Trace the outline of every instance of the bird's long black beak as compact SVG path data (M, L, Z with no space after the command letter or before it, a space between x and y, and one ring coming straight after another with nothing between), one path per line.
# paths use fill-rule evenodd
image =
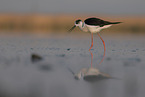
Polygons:
M76 26L75 24L68 32L71 32Z

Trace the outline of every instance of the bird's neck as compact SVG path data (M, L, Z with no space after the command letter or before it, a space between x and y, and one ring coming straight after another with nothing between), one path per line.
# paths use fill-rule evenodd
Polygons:
M86 23L81 22L78 26L79 26L80 30L85 31L83 32L88 32L88 30L85 24Z
M79 25L79 28L82 30L84 27L84 23L82 21Z

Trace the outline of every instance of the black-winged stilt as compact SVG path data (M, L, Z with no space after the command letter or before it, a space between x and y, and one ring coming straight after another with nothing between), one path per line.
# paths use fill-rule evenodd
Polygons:
M118 24L122 22L113 22L105 21L101 19L92 17L93 18L87 18L83 23L82 20L79 19L75 21L75 25L68 31L70 32L76 27L78 26L80 29L81 30L85 32L90 32L91 33L91 37L92 41L91 39L91 45L89 51L90 51L93 46L93 33L97 33L101 40L102 40L104 47L104 53L102 61L100 63L103 61L105 54L106 48L105 47L105 43L101 36L100 36L99 32L103 29L109 28L109 27L113 25L111 24Z

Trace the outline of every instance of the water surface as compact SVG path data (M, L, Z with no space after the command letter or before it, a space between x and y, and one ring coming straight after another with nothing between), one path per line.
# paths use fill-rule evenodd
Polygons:
M145 70L145 39L141 37L131 37L127 38L121 37L117 38L108 36L103 37L106 43L106 55L104 61L100 66L99 63L103 56L103 46L101 40L96 35L94 38L94 46L92 50L93 56L92 64L94 68L98 68L100 71L108 74L117 79L106 79L97 81L93 83L86 81L82 79L78 80L75 79L73 73L77 73L83 68L89 68L91 65L91 55L89 51L90 41L90 37L83 36L79 37L69 36L57 37L33 37L35 36L27 37L1 37L0 40L0 96L4 97L117 97L135 97L143 97L145 94L144 89L145 91L145 76L144 78ZM31 56L33 53L37 54L43 57L42 61L36 62L31 62Z

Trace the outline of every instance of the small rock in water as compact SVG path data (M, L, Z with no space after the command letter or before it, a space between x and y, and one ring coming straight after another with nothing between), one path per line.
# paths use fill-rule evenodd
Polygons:
M33 62L37 62L42 60L43 59L40 55L34 54L32 54L31 57L31 61Z
M112 59L109 57L107 57L106 60L109 61Z
M71 48L66 49L69 51Z
M30 49L33 50L33 48Z

